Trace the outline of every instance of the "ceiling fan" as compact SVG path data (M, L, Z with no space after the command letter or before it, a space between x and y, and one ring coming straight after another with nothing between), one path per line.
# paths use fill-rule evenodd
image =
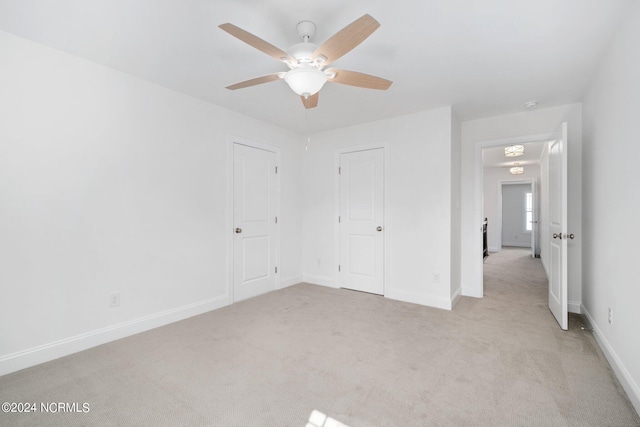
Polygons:
M282 79L287 83L294 92L301 96L302 102L305 108L315 108L318 104L318 93L326 81L347 85L372 89L387 90L393 82L382 78L358 72L326 67L350 51L371 35L381 25L369 15L365 14L335 34L321 45L317 46L309 41L315 33L316 27L314 23L309 21L303 21L297 24L297 31L303 41L292 46L287 51L283 51L258 37L230 23L220 24L219 28L251 46L284 63L289 67L289 71L277 73L255 78L227 86L227 89L235 90Z

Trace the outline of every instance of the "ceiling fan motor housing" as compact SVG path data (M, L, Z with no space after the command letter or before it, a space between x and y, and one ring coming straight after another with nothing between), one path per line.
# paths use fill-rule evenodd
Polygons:
M294 58L295 58L298 64L312 64L312 54L314 53L318 46L312 43L306 42L302 42L293 45L288 49L288 53Z

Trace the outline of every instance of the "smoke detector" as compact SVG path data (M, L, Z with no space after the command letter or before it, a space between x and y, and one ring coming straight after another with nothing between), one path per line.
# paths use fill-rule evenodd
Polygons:
M531 101L524 104L524 105L527 110L532 110L536 109L538 105L538 101Z

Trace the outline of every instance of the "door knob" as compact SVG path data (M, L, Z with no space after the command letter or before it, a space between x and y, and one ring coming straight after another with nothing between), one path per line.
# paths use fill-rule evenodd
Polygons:
M558 238L562 239L562 235L560 234L554 233L553 236L554 239Z
M375 229L379 232L381 232L383 228L380 226L379 226Z
M235 228L235 233L239 234L242 233L242 229L240 228Z

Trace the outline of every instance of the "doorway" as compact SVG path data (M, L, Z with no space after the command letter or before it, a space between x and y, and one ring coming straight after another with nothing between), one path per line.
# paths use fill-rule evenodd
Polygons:
M498 253L504 247L518 247L529 248L532 257L539 257L540 252L539 243L540 239L538 235L539 231L538 222L539 190L537 192L538 178L532 178L528 180L508 181L500 181L498 198L499 206L497 210L498 220L495 225L498 236L494 240L499 242Z
M487 239L489 254L482 265L483 289L484 294L484 275L486 263L505 249L518 248L518 254L526 252L532 259L540 255L540 245L538 221L542 204L540 186L545 181L541 176L547 172L541 168L541 158L548 141L546 136L535 136L486 142L482 145L478 156L481 164L479 179L481 183L482 217L487 219ZM505 147L512 145L523 145L525 154L515 157L505 157ZM513 269L518 268L519 263L513 263ZM512 170L515 166L519 169ZM504 267L509 268L508 264Z

